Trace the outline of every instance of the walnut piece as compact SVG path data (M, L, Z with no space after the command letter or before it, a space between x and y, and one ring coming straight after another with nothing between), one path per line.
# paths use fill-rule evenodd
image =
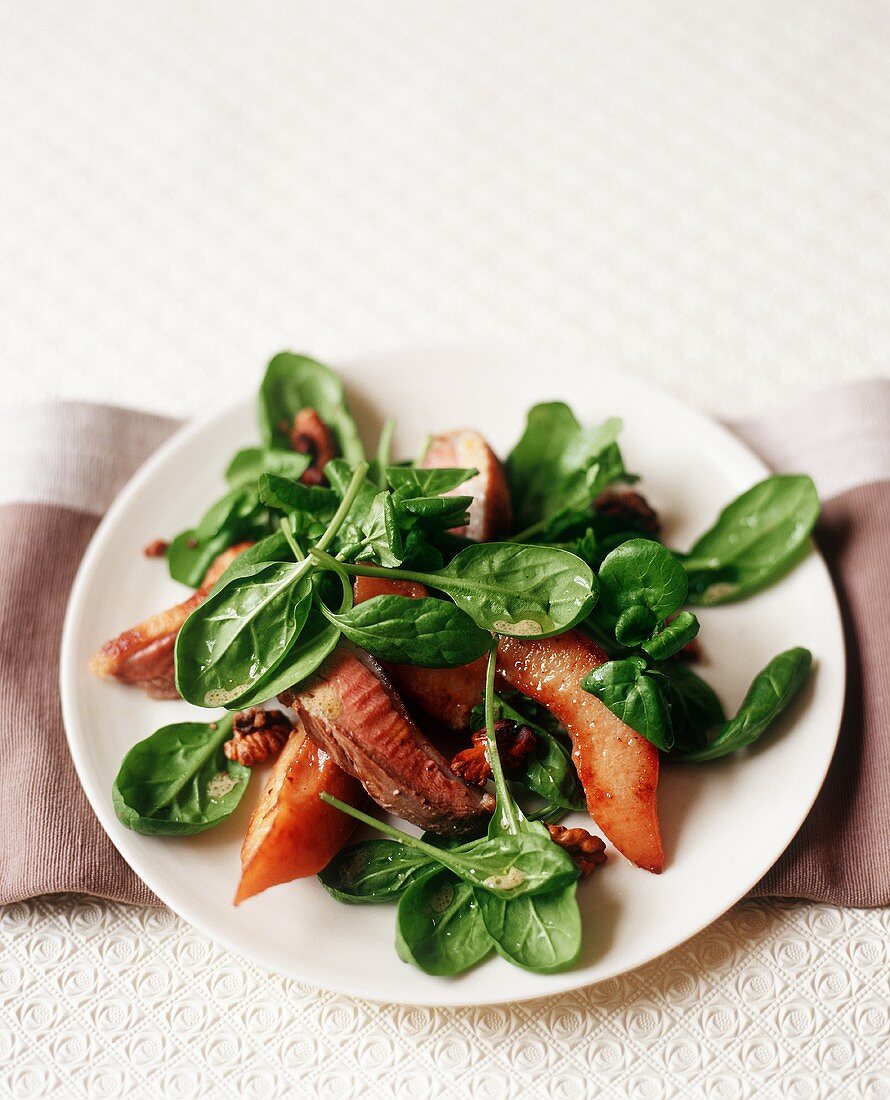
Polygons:
M580 869L582 879L589 877L597 867L606 862L605 843L601 838L593 835L583 828L567 828L561 825L547 825L547 827L554 842L568 853Z
M293 729L292 724L282 712L275 710L266 711L258 708L251 708L235 715L233 721L233 737L224 743L223 750L227 758L249 768L267 760L278 753L288 739Z
M659 536L661 529L660 521L657 513L640 493L630 489L607 489L594 501L594 508L600 514L626 521L629 525L654 538Z
M508 775L518 772L525 761L537 748L537 739L530 728L510 720L500 720L495 725L496 743L504 772ZM451 771L472 785L482 787L493 776L487 754L487 739L484 727L473 734L471 747L457 753L450 762Z
M143 553L146 558L159 558L165 556L169 548L169 544L166 540L159 538L154 540L144 548Z
M320 485L324 480L323 469L327 462L337 456L337 447L335 438L332 432L313 408L307 406L296 413L290 432L291 447L296 452L309 455L312 462L300 479L305 485Z

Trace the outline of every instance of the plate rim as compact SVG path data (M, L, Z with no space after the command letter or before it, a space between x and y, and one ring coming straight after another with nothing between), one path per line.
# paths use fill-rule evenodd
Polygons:
M716 905L695 920L695 926L630 968L620 963L591 980L580 968L548 976L559 981L559 988L493 997L481 1000L460 995L461 985L430 984L430 995L397 1000L356 992L341 981L326 983L304 977L289 968L276 968L245 953L241 944L203 919L199 909L170 901L163 886L158 890L151 870L137 853L126 852L113 834L116 824L109 797L103 800L94 789L79 739L73 735L77 677L85 673L76 666L72 653L77 619L89 592L87 581L92 565L114 532L119 514L125 511L131 498L184 442L249 401L248 393L221 403L181 425L133 472L100 520L80 562L70 592L62 629L59 663L60 695L65 736L78 779L103 830L125 862L168 908L214 942L269 973L302 981L319 989L375 1003L433 1007L478 1007L508 1003L525 1003L597 985L645 966L692 939L741 900L777 862L800 830L821 790L837 748L848 686L846 640L837 590L819 547L811 540L812 554L827 583L842 668L832 745L811 799L806 799L794 826L778 853L728 903ZM331 360L331 367L343 370L348 390L355 375L349 375L349 367L390 364L399 359L454 353L467 358L480 354L493 356L519 350L516 346L500 343L482 348L474 344L444 343L429 347L405 347ZM689 404L659 384L622 369L623 377L661 397L665 402L707 422L730 448L742 453L765 476L773 472L752 448L709 412ZM572 356L572 362L592 364L594 355Z

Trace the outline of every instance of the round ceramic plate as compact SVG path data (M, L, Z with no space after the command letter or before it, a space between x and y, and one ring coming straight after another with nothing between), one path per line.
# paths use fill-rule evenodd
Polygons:
M578 889L584 924L583 953L573 970L548 976L526 973L495 957L454 980L434 978L398 960L394 945L394 906L342 906L314 878L279 886L235 908L231 901L239 875L239 847L262 782L257 776L234 817L217 829L189 838L149 838L126 831L113 814L110 791L122 757L132 744L170 721L211 716L184 703L151 700L138 691L92 678L87 659L106 639L187 595L167 576L164 562L143 558L145 544L191 525L223 488L222 472L234 450L257 440L252 398L248 395L230 408L178 432L136 475L107 514L88 549L72 592L62 645L61 682L66 729L77 770L95 813L128 863L172 909L216 940L266 968L322 987L379 1001L419 1004L476 1004L522 1000L594 983L639 966L691 937L731 906L766 872L796 834L821 785L836 743L844 692L844 650L838 609L826 566L815 550L783 581L744 603L702 611L703 672L732 714L755 673L776 653L794 645L809 646L815 658L812 678L787 714L762 742L744 754L705 766L663 766L658 796L668 864L660 877L637 869L612 852L606 867ZM427 432L455 427L478 427L502 455L520 435L527 407L540 400L565 399L587 423L617 414L626 422L621 443L628 468L643 474L642 488L664 519L667 544L685 549L729 500L764 476L766 468L744 445L712 420L645 383L591 362L566 363L527 350L461 350L383 355L338 366L366 440L373 444L383 418L397 418L396 455L412 455Z

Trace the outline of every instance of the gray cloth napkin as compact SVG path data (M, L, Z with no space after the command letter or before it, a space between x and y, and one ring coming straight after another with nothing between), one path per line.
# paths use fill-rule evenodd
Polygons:
M121 858L97 822L76 779L65 741L58 691L58 651L66 601L78 564L102 514L133 471L178 426L175 420L106 406L58 403L0 412L0 689L0 754L5 782L0 808L0 904L53 892L82 892L134 903L159 903ZM890 553L890 379L848 386L804 400L792 411L732 426L776 470L804 470L814 476L825 504L816 537L831 570L844 611L848 654L848 691L840 741L826 783L808 819L786 852L753 892L758 895L806 898L855 907L890 904Z

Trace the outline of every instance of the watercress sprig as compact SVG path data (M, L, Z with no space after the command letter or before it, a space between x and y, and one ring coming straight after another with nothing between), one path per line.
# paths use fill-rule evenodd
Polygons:
M608 662L592 670L582 681L582 687L598 698L627 725L664 751L671 750L675 741L669 708L659 682L659 674L648 666L644 657L632 656L626 658Z

